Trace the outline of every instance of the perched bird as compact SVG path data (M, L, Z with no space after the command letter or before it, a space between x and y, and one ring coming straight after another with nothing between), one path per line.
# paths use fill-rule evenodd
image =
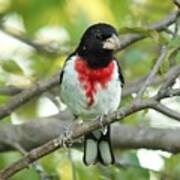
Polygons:
M120 45L118 35L115 29L111 25L103 23L99 23L91 26L86 30L75 52L70 55L67 59L64 66L60 76L60 96L62 100L68 107L76 117L80 117L84 120L94 120L98 117L103 117L103 116L113 112L117 109L120 103L121 97L121 92L124 81L118 61L113 57L113 51L117 49ZM110 136L110 126L108 126L104 132L102 129L93 132L85 136L84 149L84 155L83 160L86 165L90 165L99 162L105 165L113 164L114 160L114 157L111 145Z

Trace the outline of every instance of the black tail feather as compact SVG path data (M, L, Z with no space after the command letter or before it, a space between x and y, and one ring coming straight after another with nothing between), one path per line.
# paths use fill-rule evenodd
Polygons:
M97 162L98 152L98 141L93 134L94 133L90 133L85 136L84 145L84 153L83 160L86 166L87 164L87 166L90 165L95 164Z
M110 125L109 127L108 125L107 130L104 134L102 130L98 130L91 133L85 136L84 149L84 155L83 160L86 165L89 165L94 164L97 162L99 162L104 165L109 165L114 163L114 156L110 139Z
M110 125L109 127L108 125L107 130L105 134L102 133L102 135L99 141L98 146L98 160L101 164L105 165L109 165L114 163L115 160L113 152L112 147L110 136Z

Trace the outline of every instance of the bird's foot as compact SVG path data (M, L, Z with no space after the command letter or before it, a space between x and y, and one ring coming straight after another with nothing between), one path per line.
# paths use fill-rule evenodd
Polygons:
M73 142L72 141L73 130L72 129L72 124L70 125L64 129L64 130L62 134L60 134L59 139L61 145L62 143L62 146L66 148L67 147L71 147Z
M103 135L105 135L107 132L107 127L104 125L103 120L106 116L107 115L102 115L102 117L101 115L99 119L100 123L100 127L101 125Z
M63 133L59 136L59 140L63 147L71 147L73 143L72 136L73 136L73 132L76 127L77 126L81 126L83 123L83 121L78 119L79 120L77 120L69 125L65 128Z

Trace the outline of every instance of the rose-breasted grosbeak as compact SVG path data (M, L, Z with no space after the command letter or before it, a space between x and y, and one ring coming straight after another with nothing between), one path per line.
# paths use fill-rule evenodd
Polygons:
M74 115L79 116L84 120L92 120L107 114L111 113L117 109L119 105L121 98L121 91L124 81L118 61L113 57L113 51L119 47L119 39L116 30L110 25L101 23L90 26L85 32L83 36L77 49L67 59L65 63L64 67L60 76L60 95L63 102L67 105ZM113 152L111 147L110 134L110 126L108 126L106 132L101 130L97 130L85 136L84 149L84 156L83 160L86 165L94 164L98 161L103 164L106 165L112 164L114 161L114 157Z

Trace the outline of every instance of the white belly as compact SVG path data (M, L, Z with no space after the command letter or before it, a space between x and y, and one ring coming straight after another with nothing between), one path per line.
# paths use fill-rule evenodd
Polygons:
M107 87L105 88L100 87L97 83L98 90L94 95L94 102L92 105L88 106L88 101L84 90L81 85L79 81L77 72L74 70L74 66L76 57L71 58L71 60L68 60L64 69L64 73L62 82L60 90L60 95L62 100L68 107L72 112L74 114L85 118L86 119L90 119L98 117L96 116L106 115L110 113L111 113L117 109L120 103L121 97L121 83L119 80L119 76L118 74L116 61L114 61L115 64L115 68L112 76L112 80L108 82Z

